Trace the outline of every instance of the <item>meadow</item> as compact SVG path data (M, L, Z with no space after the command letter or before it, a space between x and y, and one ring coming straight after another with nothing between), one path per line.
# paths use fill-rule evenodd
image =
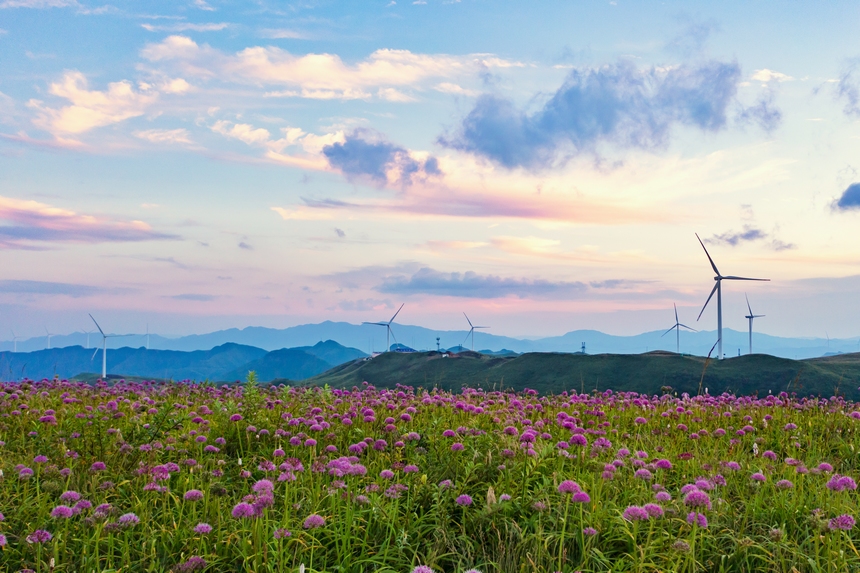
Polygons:
M856 517L860 407L839 397L666 395L602 392L543 395L533 391L378 389L366 383L350 389L278 386L137 382L91 385L58 380L0 383L0 571L190 571L462 573L612 571L860 571Z

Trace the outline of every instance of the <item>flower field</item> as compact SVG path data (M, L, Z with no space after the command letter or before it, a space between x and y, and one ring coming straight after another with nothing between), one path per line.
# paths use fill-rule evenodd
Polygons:
M0 571L204 571L409 572L740 571L860 571L857 492L859 407L838 398L637 395L605 393L540 396L535 391L502 392L467 389L458 394L400 387L382 390L367 386L345 389L138 383L88 385L57 381L0 383Z

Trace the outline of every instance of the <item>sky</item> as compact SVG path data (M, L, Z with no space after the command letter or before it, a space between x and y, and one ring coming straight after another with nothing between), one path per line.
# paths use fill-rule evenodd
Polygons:
M172 336L253 325L280 327L324 321L385 321L404 303L398 322L442 329L463 329L463 312L496 334L535 337L591 328L618 335L671 327L676 303L682 323L708 331L717 327L714 300L696 320L715 282L699 236L722 274L772 279L768 282L724 282L724 325L744 331L748 295L758 330L778 336L860 336L860 43L855 41L860 3L700 2L418 0L335 2L180 0L171 1L0 0L0 340L93 329L88 312L109 332L154 332Z

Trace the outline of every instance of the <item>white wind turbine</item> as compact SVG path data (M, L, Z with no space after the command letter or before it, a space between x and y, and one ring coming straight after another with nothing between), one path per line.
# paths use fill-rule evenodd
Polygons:
M401 306L388 322L363 322L362 324L382 326L386 326L386 352L390 351L390 337L393 337L393 332L391 328L393 321L402 309L405 304L404 302ZM394 337L395 341L396 343L396 337Z
M766 315L754 315L749 302L748 297L745 292L745 296L749 311L749 315L745 316L749 322L749 354L753 354L752 347L753 322L754 318L764 317Z
M13 345L13 352L17 353L17 342L20 338L15 335L14 330L10 329L12 333Z
M464 316L465 316L470 326L469 332L464 340L464 343L471 335L471 350L474 351L474 331L477 329L487 329L491 327L487 326L474 326L464 311Z
M679 355L680 353L680 329L685 328L691 331L696 332L696 330L679 322L679 319L676 306L673 302L673 304L675 315L676 320L675 325L666 331L661 337L664 336L673 330L676 330L676 350Z
M718 329L718 359L723 359L722 344L723 344L722 329L722 312L721 289L721 280L739 280L762 281L768 281L771 279L763 279L721 275L710 255L698 235L696 234L698 240L705 251L707 257L716 275L714 279L716 283L710 294L697 319L699 320L715 292L717 293L717 307Z
M102 336L103 340L103 345L102 349L103 353L102 370L102 380L106 380L106 344L107 338L116 337L127 336L114 334L110 335L106 335L97 322L91 314L89 314L90 318L92 319L99 331ZM98 348L96 348L92 358L93 360L98 352Z
M50 349L51 349L51 338L54 334L49 332L46 326L45 329L47 337L47 348Z

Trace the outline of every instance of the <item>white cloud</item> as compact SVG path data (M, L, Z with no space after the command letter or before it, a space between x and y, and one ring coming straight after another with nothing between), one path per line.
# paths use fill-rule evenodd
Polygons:
M288 89L266 92L271 97L300 97L314 99L368 99L376 92L376 97L396 101L407 101L411 96L402 92L403 87L423 88L425 82L464 75L473 78L475 73L488 67L504 68L524 65L484 54L462 56L418 54L405 50L380 49L355 64L347 64L337 55L328 53L295 55L277 47L249 47L233 54L223 52L205 44L200 45L185 36L170 36L161 42L148 44L141 52L142 56L151 62L176 68L181 75L253 85L282 86Z
M170 130L164 129L149 129L151 130L137 131L133 132L135 136L155 144L191 144L190 135L186 129L174 129Z
M202 10L209 11L215 11L215 8L211 6L204 0L194 0L193 3L197 8Z
M791 81L795 78L785 74L767 69L762 69L756 71L751 78L752 80L759 81L766 83L773 81L780 82Z
M141 27L148 31L155 32L173 32L194 31L198 32L219 31L223 30L229 27L230 23L215 23L197 24L184 22L182 23L159 25L147 24L141 24Z
M311 37L304 33L290 29L263 29L259 31L261 37L273 39L308 39Z
M212 126L212 130L223 135L242 141L247 144L252 145L257 145L269 142L271 136L268 130L261 128L255 128L248 124L231 124L227 121L219 120Z
M334 213L328 211L302 206L298 206L290 209L279 207L271 207L271 210L276 212L285 220L327 220L333 218Z
M3 0L0 4L0 9L13 8L32 8L37 9L56 8L72 6L76 6L79 4L74 0Z
M110 83L106 91L89 90L87 78L79 71L67 71L61 81L51 84L49 90L51 94L70 101L71 105L59 108L47 107L39 100L30 100L28 106L38 110L38 117L32 122L39 127L55 135L64 134L81 134L94 128L116 123L144 114L147 107L157 100L158 93L149 86L142 84L141 89L136 91L130 82L124 81Z
M463 88L456 84L448 82L442 82L433 87L434 90L444 93L468 96L477 96L480 92Z

